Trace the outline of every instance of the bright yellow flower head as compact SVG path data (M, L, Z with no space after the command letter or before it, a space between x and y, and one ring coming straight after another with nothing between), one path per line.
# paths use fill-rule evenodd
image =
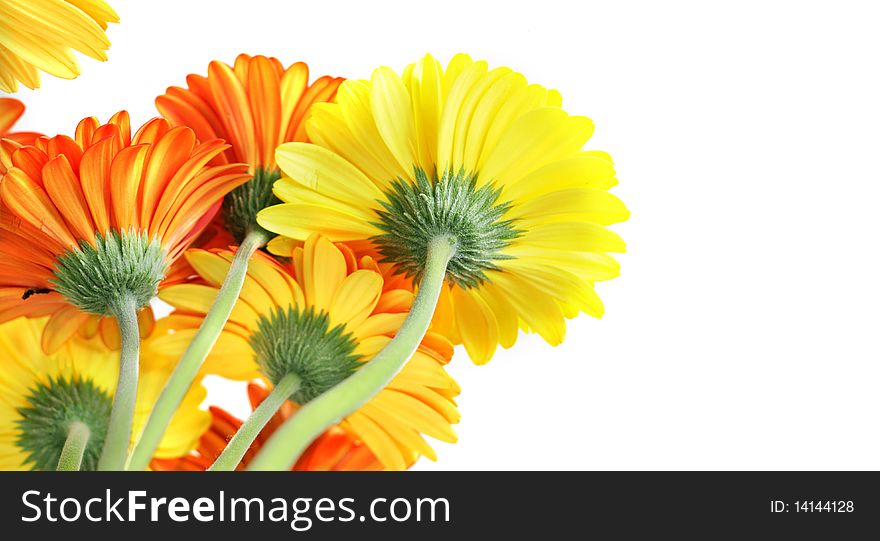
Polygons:
M393 280L385 281L378 265L370 256L358 258L346 245L336 245L316 234L293 250L290 265L282 265L259 252L251 261L241 293L228 322L205 363L204 370L240 380L263 376L274 384L293 371L302 382L290 399L297 404L305 404L354 372L390 342L408 313L414 296L411 290L397 288ZM454 400L460 389L443 368L452 356L453 345L441 335L430 331L403 370L375 397L341 422L340 427L364 442L386 469L405 469L421 455L436 459L435 453L420 434L451 443L457 439L450 425L460 420ZM155 349L171 356L178 355L187 347L212 303L235 255L227 250L210 251L193 249L185 255L203 282L169 286L160 292L160 298L177 308L168 321L177 331L155 341Z
M35 319L19 318L0 325L0 462L0 470L21 469L54 470L64 444L68 425L75 420L83 422L91 429L91 438L84 454L82 470L94 470L102 448L118 373L118 353L109 349L98 339L69 341L55 353L45 354L41 347L41 337L47 318ZM187 455L211 422L210 414L198 408L206 393L202 386L196 383L189 392L177 412L156 453L157 458L174 458ZM141 372L135 409L133 435L137 435L144 424L168 377L170 371L162 367L168 362L145 353L141 356Z
M346 80L338 89L336 103L315 103L305 126L312 143L289 143L279 146L275 158L284 176L275 186L275 193L284 203L262 211L257 219L261 227L298 240L318 231L334 242L371 239L384 260L395 264L399 272L419 278L424 271L428 240L441 234L455 238L456 250L446 271L447 287L440 299L433 329L442 329L463 344L474 362L487 363L499 345L506 348L515 343L519 329L538 333L553 346L564 339L565 321L581 312L600 317L604 310L593 283L615 277L620 267L608 253L625 251L624 241L604 226L628 219L629 213L621 201L606 191L617 183L611 158L604 152L582 150L594 130L591 120L562 111L559 93L527 82L524 76L507 68L489 69L486 63L458 54L445 69L429 55L404 70L402 76L385 67L376 70L369 81ZM269 250L283 251L286 243L277 240Z
M32 90L40 86L39 70L66 79L73 79L80 74L79 64L73 53L73 49L99 61L107 60L106 52L111 44L104 33L109 22L118 22L119 18L112 8L102 0L0 0L0 90L11 93L17 91L19 82Z

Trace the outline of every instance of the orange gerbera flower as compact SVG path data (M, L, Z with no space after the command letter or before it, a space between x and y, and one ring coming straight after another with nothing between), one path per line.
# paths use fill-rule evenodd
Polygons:
M25 110L24 104L18 100L13 98L0 98L0 139L10 139L20 144L24 145L33 144L40 134L33 132L11 132L13 126L23 114Z
M343 79L327 76L319 77L309 86L309 70L305 63L297 62L285 69L277 58L242 55L237 56L233 66L217 61L209 63L207 77L192 74L187 77L188 88L171 87L155 100L158 110L175 125L189 126L200 140L222 138L230 144L229 149L214 158L213 163L219 164L243 162L248 164L252 180L234 191L226 198L222 215L229 229L239 242L255 224L256 212L277 201L272 193L272 184L280 177L274 157L276 147L283 142L308 141L303 121L312 103L331 101Z
M134 299L139 307L147 306L168 268L203 230L217 211L224 195L248 179L244 164L207 165L229 146L216 139L198 143L192 129L172 126L164 119L153 119L131 136L129 115L122 110L103 126L94 118L85 118L76 128L75 136L40 137L29 147L5 139L0 147L0 251L5 255L0 265L0 323L21 316L37 317L51 315L43 335L43 349L52 353L77 332L86 337L100 333L111 347L118 347L118 328L112 318L114 305L123 296ZM142 321L153 321L149 310L142 311Z
M315 440L297 461L292 470L297 471L351 471L380 470L385 469L366 444L339 426L333 426ZM215 406L211 406L212 423L208 430L202 435L195 451L189 455L178 459L154 459L151 464L152 470L204 471L211 466L244 422L223 409ZM254 441L237 468L243 470L281 424L297 410L298 406L289 400L267 424ZM270 390L256 383L249 383L247 390L252 409L256 409L268 396Z

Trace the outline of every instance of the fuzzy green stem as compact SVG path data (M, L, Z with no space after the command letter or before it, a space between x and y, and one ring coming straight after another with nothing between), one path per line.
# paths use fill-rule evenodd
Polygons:
M428 242L426 268L411 310L395 337L372 359L345 380L305 405L276 431L250 465L247 470L289 470L312 441L329 427L362 406L385 387L415 352L428 329L442 289L448 263L455 253L456 241L452 236L437 236Z
M140 337L137 313L138 307L134 298L130 296L123 299L114 310L119 327L121 338L120 363L117 385L102 453L98 463L98 469L103 471L110 470L124 470L130 444L133 418L137 391Z
M85 451L87 447L91 435L91 431L87 425L80 421L74 421L69 425L67 437L58 462L57 471L77 471L80 469Z
M142 432L128 465L128 470L144 470L152 458L172 418L195 379L204 361L213 347L227 322L245 281L249 260L254 253L268 241L269 234L257 225L246 236L236 252L227 275L219 292L195 336L174 370L160 396Z
M301 379L295 374L291 372L282 378L269 395L265 398L244 423L229 442L224 450L209 469L211 471L232 471L237 467L253 442L268 422L282 406L300 387Z

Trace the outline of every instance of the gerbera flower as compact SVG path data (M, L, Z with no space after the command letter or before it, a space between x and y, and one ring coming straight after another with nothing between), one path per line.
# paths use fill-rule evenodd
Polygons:
M224 194L247 179L244 165L205 166L207 162L226 148L217 139L198 144L191 129L170 127L166 120L153 119L131 137L128 114L120 111L103 127L94 117L79 122L74 139L61 135L36 141L35 146L16 147L9 153L0 153L0 246L5 257L0 266L0 322L24 315L35 317L51 315L42 340L45 352L52 353L77 333L88 339L99 332L110 346L119 347L118 329L111 317L111 303L123 292L114 284L101 283L112 276L71 277L76 260L103 256L98 249L112 250L121 246L153 273L143 279L146 284L130 283L138 297L138 307L144 307L153 296L167 268L202 231L216 211ZM151 333L152 315L146 311L144 335ZM81 292L77 280L86 280L95 290ZM132 268L131 273L145 270Z
M173 128L163 118L149 121L131 137L128 114L120 111L104 126L92 117L79 122L74 139L63 135L38 139L33 146L25 146L1 153L4 173L0 181L0 247L5 257L0 266L0 322L20 316L50 316L43 335L44 351L53 352L77 333L88 336L111 326L98 320L109 316L118 320L123 364L119 381L128 388L116 392L115 399L126 403L115 410L107 445L115 445L108 467L121 468L129 435L119 419L129 419L137 380L138 312L153 298L170 265L210 222L224 195L247 179L245 165L206 165L227 147L218 139L197 144L193 131L184 127Z
M523 76L507 68L488 69L487 65L459 54L445 70L430 55L406 69L401 77L388 68L377 69L370 81L347 81L339 88L336 103L315 105L306 128L314 144L290 143L280 146L276 157L285 177L276 184L276 193L285 203L262 212L258 222L271 231L300 240L315 230L338 242L372 238L385 260L396 264L401 272L419 279L424 271L428 239L440 234L455 235L456 247L445 274L454 317L455 333L475 362L486 363L499 345L511 347L520 328L537 332L553 346L564 338L565 320L581 312L600 317L604 310L593 283L617 276L619 267L608 252L623 252L624 242L604 226L625 220L629 212L607 189L616 184L614 169L607 153L581 150L593 132L593 123L585 117L571 116L560 108L560 94L527 82Z
M40 134L32 132L12 132L12 128L25 111L25 107L23 103L16 99L12 98L0 98L0 139L10 139L15 142L23 145L32 144Z
M73 79L80 74L79 64L73 53L74 50L100 61L105 61L110 43L105 34L107 23L120 21L118 16L109 5L102 0L0 0L0 11L3 15L0 25L0 90L11 93L17 91L19 82L31 90L40 86L39 70L62 78Z
M256 226L255 217L259 210L277 202L272 193L272 185L280 176L274 158L275 148L285 141L308 141L302 121L311 105L332 100L342 79L322 75L309 86L309 71L306 63L298 62L285 68L277 58L242 55L237 56L233 67L217 60L209 64L207 77L192 74L187 77L187 88L169 87L165 94L155 99L158 110L175 125L187 126L193 129L200 140L220 138L230 143L230 148L215 158L213 163L248 163L252 180L233 191L225 199L222 215L226 225L240 244L249 231Z
M260 253L253 260L240 297L216 346L206 360L206 369L243 377L264 376L278 389L263 404L273 403L251 437L255 436L289 397L296 404L305 404L351 374L391 340L414 300L412 291L398 289L383 291L384 277L371 257L357 258L351 250L315 235L294 252L291 263L285 266ZM406 469L418 455L435 456L420 434L446 441L456 441L450 425L459 419L453 400L459 389L442 368L452 356L452 345L443 336L429 332L408 364L375 398L344 419L340 427L364 442L386 469ZM155 346L169 355L181 350L192 338L210 306L235 255L229 250L209 251L193 249L185 255L204 283L181 284L162 289L159 297L176 308L177 332L156 340ZM250 440L239 449L243 455L250 445ZM240 455L229 467L239 464Z
M420 284L419 298L395 345L325 399L310 404L311 412L291 421L319 428L335 415L344 414L344 404L369 388L373 392L398 368L427 325L438 303L452 311L441 311L435 325L451 325L451 334L477 363L489 362L498 346L512 347L520 329L536 332L553 346L564 340L565 320L582 312L601 317L603 308L593 283L617 276L619 266L608 253L624 251L624 242L605 226L627 219L629 211L607 189L617 183L608 154L582 149L594 130L591 120L564 112L559 93L527 82L524 76L507 68L489 69L486 63L458 54L445 69L429 55L399 75L389 68L378 68L369 81L346 81L340 86L335 103L314 105L305 126L312 143L284 143L275 154L284 177L275 184L275 193L284 203L259 212L258 223L267 230L298 240L318 231L333 241L372 240L383 259ZM290 427L291 440L267 443L267 461L255 460L257 466L280 465L285 449L299 448L312 431Z
M250 258L269 238L268 233L256 224L256 212L277 201L272 192L272 184L280 176L274 161L274 149L280 142L306 140L302 120L311 104L332 99L342 79L322 76L309 86L307 65L297 62L285 70L278 59L240 55L232 66L216 61L209 65L207 78L192 74L187 78L188 88L172 87L156 100L157 108L174 123L191 127L200 139L222 137L232 145L226 152L215 157L213 163L220 164L241 161L249 165L250 181L225 196L221 221L239 244L235 258L221 288L198 333L184 353L148 424L138 448L135 463L143 467L178 403L218 338L242 287ZM175 279L190 274L191 270L183 262L171 272Z
M340 426L333 426L312 443L296 463L292 469L296 471L355 471L380 470L384 467L376 458L368 446ZM176 459L154 459L151 463L151 470L206 471L221 454L243 424L241 420L219 407L211 406L209 409L212 416L211 427L200 437L197 447L192 454ZM264 443L286 419L295 413L297 406L288 400L269 421L251 445L243 457L237 469L245 469ZM248 385L247 390L252 409L256 409L269 395L269 390L262 385L253 382Z
M41 337L47 318L19 318L0 325L0 389L0 470L22 469L55 470L67 442L69 451L77 450L68 466L72 469L95 470L106 434L117 373L116 353L109 349L99 340L73 339L54 353L46 354L41 347ZM187 455L211 422L209 413L198 408L206 394L204 388L198 384L193 386L177 413L156 454L157 458L170 459ZM148 356L141 358L142 375L137 394L134 419L135 430L142 426L169 373Z

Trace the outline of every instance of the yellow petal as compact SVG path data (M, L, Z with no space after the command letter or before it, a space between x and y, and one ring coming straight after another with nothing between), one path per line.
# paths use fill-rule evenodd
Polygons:
M416 163L413 145L415 141L413 119L413 108L409 94L400 77L392 69L385 67L374 70L371 81L371 104L373 116L378 130L387 146L403 170L410 170Z
M404 80L408 87L413 105L414 115L415 148L417 156L417 164L430 174L436 161L437 141L442 105L443 94L442 81L443 71L438 61L429 55L427 55L414 65Z
M552 297L542 292L525 280L509 273L489 271L490 278L507 297L511 304L516 310L521 320L532 330L538 333L550 344L555 346L563 341L565 334L565 321L559 306Z
M408 314L400 313L398 314L374 314L367 318L363 323L353 330L353 332L358 340L362 340L369 337L382 335L391 336L397 332Z
M362 413L356 412L345 419L345 423L351 432L355 433L373 453L387 470L405 470L407 466L399 449L389 435L385 432L373 421Z
M526 87L527 83L524 76L505 68L489 72L495 76L483 78L489 84L478 94L474 93L474 103L469 106L474 109L470 122L467 126L467 134L462 152L461 163L472 169L477 169L490 129L496 124L498 112L518 90ZM480 102L475 102L478 97Z
M525 245L531 245L541 248L582 251L583 252L615 252L622 253L626 251L626 245L619 235L614 232L596 224L581 222L560 222L544 224L534 227L523 234L518 241Z
M344 257L340 250L324 237L317 235L313 235L307 239L304 248L303 279L304 292L307 304L314 307L318 311L328 312L336 293L346 276L347 269Z
M291 142L280 145L276 150L276 162L283 173L288 177L309 188L332 198L351 203L353 207L371 206L375 199L382 197L382 193L370 179L349 162L338 155L324 148L308 143ZM358 205L354 202L364 202Z
M382 293L383 281L381 275L375 272L367 270L359 270L346 277L339 286L329 307L330 322L332 326L343 324L350 328L354 328L358 326L368 317L375 307Z
M305 300L300 287L287 273L276 265L258 258L252 258L248 270L248 278L253 280L257 283L269 294L276 305L283 308L289 306L304 306Z
M457 169L463 165L454 162L454 151L456 144L455 136L461 108L463 103L476 84L489 70L485 61L468 63L450 84L441 119L438 138L437 162L438 168L442 171L451 167ZM451 73L447 69L447 76Z
M502 187L501 200L528 200L543 194L555 192L559 190L584 188L607 189L617 184L614 167L610 161L588 152L582 152L574 157L550 163L515 182L506 182Z
M383 409L375 405L371 401L360 408L359 412L370 418L379 426L391 437L397 441L399 445L425 456L430 459L436 461L437 457L434 451L421 436L418 432Z
M333 198L324 193L302 185L288 177L283 177L273 186L273 193L281 200L295 203L321 207L333 208L345 214L357 217L361 220L368 221L374 221L377 217L369 208L362 205L355 206L361 200L348 201Z
M536 222L551 220L565 221L575 219L605 225L621 222L629 219L629 212L621 200L607 191L589 188L571 188L544 194L536 198L513 205L505 215L505 218L521 219L525 228Z
M161 289L159 293L159 298L177 308L182 310L195 312L199 314L207 314L215 299L219 290L210 286L198 284L177 284ZM236 302L230 316L230 320L247 328L253 328L258 318L257 314L244 302Z
M457 436L445 418L427 405L419 400L407 394L392 390L385 390L374 397L371 402L377 407L381 408L390 415L416 430L427 435L439 440L451 443L457 442Z
M303 240L313 233L320 233L333 242L341 242L366 239L380 233L379 229L358 217L342 212L337 209L328 207L320 207L306 204L286 203L266 208L258 214L257 220L260 225L268 230L291 238Z
M592 135L593 129L592 121L585 117L569 116L559 108L544 107L532 111L515 121L503 135L489 157L479 170L487 183L496 180L503 183L512 182L545 165L574 155Z
M210 352L200 370L204 374L215 374L226 378L240 381L247 380L257 377L259 373L254 358L254 354L248 341L236 333L225 329L219 335L216 343ZM164 355L177 359L183 354L195 336L197 329L178 329L173 333L166 334L150 340L149 348L157 355Z
M469 291L466 291L459 287L455 287L452 291L456 322L462 341L470 358L477 364L485 364L491 359L498 345L498 327L493 314L484 301Z

